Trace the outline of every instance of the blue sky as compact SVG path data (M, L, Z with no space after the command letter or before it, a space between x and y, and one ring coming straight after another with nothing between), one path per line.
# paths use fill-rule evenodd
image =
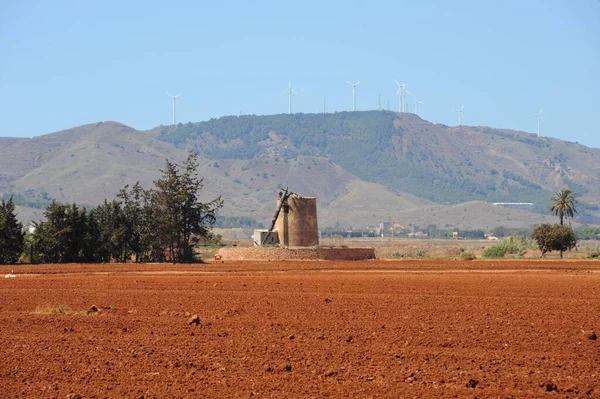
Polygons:
M464 123L536 132L538 122L534 114L544 108L542 134L600 148L600 129L596 121L600 104L600 0L546 1L364 1L240 2L68 1L32 1L0 0L0 136L34 136L97 121L115 120L142 130L171 122L171 101L165 92L183 93L177 104L178 122L200 121L232 114L273 114L287 112L287 96L282 93L291 78L298 95L294 97L294 112L322 112L325 96L328 112L352 110L352 89L345 81L361 81L356 93L357 110L377 109L380 95L383 108L397 108L395 79L408 84L407 89L416 94L420 102L419 114L430 122L458 125L457 108L464 104Z

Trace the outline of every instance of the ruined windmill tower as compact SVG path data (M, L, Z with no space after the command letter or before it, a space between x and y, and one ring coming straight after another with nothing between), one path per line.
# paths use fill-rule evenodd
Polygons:
M319 245L319 234L318 230L316 198L312 197L304 197L285 189L279 193L276 205L276 211L269 230L255 230L255 246L261 246L278 245L285 248L294 247L314 247Z
M375 258L375 248L319 247L319 235L317 217L317 208L316 197L304 197L290 191L286 188L279 192L276 204L276 210L269 229L255 230L253 236L254 248L243 247L231 248L221 248L217 254L219 261L230 260L362 260Z
M292 193L290 196L280 195L277 200L277 207L281 209L275 220L275 224L279 239L280 246L288 247L310 247L319 245L319 237L317 217L317 207L316 198L312 197L305 197Z

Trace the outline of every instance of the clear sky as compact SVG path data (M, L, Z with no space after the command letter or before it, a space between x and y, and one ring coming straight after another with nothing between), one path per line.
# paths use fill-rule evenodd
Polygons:
M288 110L287 96L282 93L291 78L297 94L293 100L293 112L322 112L325 96L327 112L352 110L352 88L345 81L361 81L356 90L357 110L377 109L380 95L383 108L397 109L396 80L408 84L407 89L418 96L420 115L431 122L458 125L458 113L451 111L464 105L464 123L537 132L537 112L543 107L542 134L599 148L600 66L600 0L412 1L177 1L42 1L0 0L0 136L34 136L97 121L115 120L141 130L171 123L171 101L165 92L184 94L177 102L177 122L202 121L227 115L284 113Z

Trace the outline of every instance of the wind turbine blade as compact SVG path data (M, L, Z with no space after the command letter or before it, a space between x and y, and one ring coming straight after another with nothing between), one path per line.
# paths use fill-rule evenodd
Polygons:
M400 86L402 85L396 80L394 80L397 85Z
M359 85L360 83L360 81L358 81L358 82L353 85Z
M463 104L459 110L460 111L462 111L464 109L464 105Z
M291 89L291 92L294 94L299 94L293 89Z

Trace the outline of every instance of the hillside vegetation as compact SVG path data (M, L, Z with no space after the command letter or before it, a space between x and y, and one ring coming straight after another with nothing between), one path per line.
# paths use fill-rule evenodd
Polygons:
M35 218L52 197L67 203L74 202L91 206L113 197L126 184L138 181L144 186L151 186L167 158L180 163L190 149L198 153L198 173L205 178L204 200L221 195L225 201L221 215L233 217L249 217L267 225L272 215L277 192L283 186L301 194L318 197L319 225L367 226L391 219L402 224L449 226L484 229L502 226L518 228L549 221L548 200L554 190L568 186L580 196L577 222L600 223L600 150L549 138L538 138L531 134L483 127L451 127L431 124L415 115L381 111L316 114L225 117L204 122L158 127L149 131L139 131L115 122L96 123L30 139L0 139L0 196L14 195L21 219ZM490 202L534 202L536 208L523 210L493 206Z
M208 121L155 129L156 138L183 148L191 148L212 159L247 160L267 157L281 162L303 156L323 157L332 161L363 180L378 183L396 192L402 191L439 203L458 203L476 200L492 202L534 202L539 209L546 209L551 191L567 186L598 206L600 194L600 150L549 138L539 138L532 134L481 127L450 127L432 124L413 114L401 114L385 111L368 111L327 114L309 114L227 117Z

